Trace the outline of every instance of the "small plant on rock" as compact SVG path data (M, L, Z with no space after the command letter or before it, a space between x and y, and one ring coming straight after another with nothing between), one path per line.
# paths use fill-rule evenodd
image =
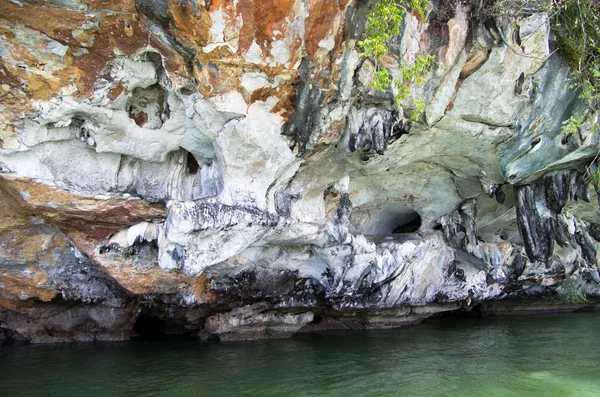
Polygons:
M559 303L587 303L587 299L586 295L581 286L576 278L572 276L568 276L563 282L557 290L557 295L554 299Z

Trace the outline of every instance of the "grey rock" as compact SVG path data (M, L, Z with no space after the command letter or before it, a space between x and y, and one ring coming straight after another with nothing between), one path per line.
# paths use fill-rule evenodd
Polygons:
M582 176L576 172L562 171L547 175L530 185L518 188L515 193L516 199L517 218L521 234L524 240L524 247L531 261L536 260L546 262L552 253L555 240L561 245L571 242L581 247L586 258L592 261L596 261L596 253L595 244L587 241L594 241L584 226L583 235L574 236L570 233L559 215L567 202L579 199L589 201L589 195Z
M353 118L348 127L352 129L349 133L349 150L353 152L358 150L362 150L366 151L371 149L381 155L383 154L393 136L396 124L396 117L394 117L393 112L378 108L371 108L367 109L362 109L352 114Z
M288 337L295 333L301 328L312 321L314 317L312 313L309 312L297 314L285 313L281 314L273 311L267 311L268 305L262 304L256 304L254 305L237 308L228 313L217 314L208 318L204 330L213 334L217 334L222 341L251 340L269 338L283 338Z
M294 104L295 111L291 118L284 127L283 134L292 137L295 146L299 152L305 151L310 138L314 131L318 126L320 115L320 107L322 106L324 94L317 83L311 80L308 76L310 67L305 61L300 68L300 80Z

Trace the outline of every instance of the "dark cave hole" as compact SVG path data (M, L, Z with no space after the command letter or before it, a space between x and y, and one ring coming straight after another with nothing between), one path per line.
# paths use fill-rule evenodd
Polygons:
M84 126L85 122L83 118L78 115L76 115L71 118L71 121L69 127L74 134L77 139L83 140L87 139L89 133ZM54 123L47 126L54 128Z
M192 87L183 87L180 89L180 93L185 96L187 96L191 95L197 91Z
M476 320L481 319L483 315L478 305L472 307L460 308L460 309L438 313L433 315L424 321L426 323L444 323L461 322L467 319Z
M361 151L360 157L361 161L366 162L367 162L373 157L373 153L371 151L370 153L370 148L366 150Z
M193 334L198 332L200 330L200 326L188 328L184 322L186 321L182 318L171 318L166 315L151 313L142 313L137 318L133 328L135 336L140 339L151 339L155 340L166 339L184 339L191 338Z
M495 197L497 202L502 205L505 201L506 199L506 195L503 191L502 189L502 185L498 185L495 190L493 194Z
M392 135L388 141L389 145L395 141L399 138L404 135L408 135L409 134L412 127L412 122L408 120L404 120L396 124L393 129Z
M136 87L127 102L126 109L130 117L138 126L153 129L159 129L166 120L170 118L170 109L168 101L168 91L163 87L170 87L170 82L163 65L163 58L159 53L152 51L148 51L140 55L141 60L152 62L155 66L157 77L157 82L149 87ZM156 110L155 106L159 107Z
M161 54L157 52L153 51L146 51L146 52L142 54L143 59L146 60L150 61L154 63L158 71L162 71L163 69L163 62Z
M404 222L393 229L392 234L413 233L417 232L421 226L422 223L421 218L417 212L415 212L404 218Z
M195 157L192 153L188 152L187 155L187 168L190 175L196 175L200 167L198 162Z
M157 129L161 128L163 123L170 117L170 111L168 103L168 95L166 90L158 82L146 88L136 87L127 102L126 109L130 117L138 126L153 129ZM157 114L153 107L155 105L158 107ZM145 124L150 123L149 126Z
M525 78L524 73L521 73L515 85L515 94L520 95L522 94L524 82L525 82Z
M158 339L166 337L166 332L167 326L165 320L157 317L150 316L146 314L141 314L137 319L134 326L134 330L137 335L141 338L148 339Z
M513 41L516 45L521 46L522 43L520 35L520 30L518 26L517 27L513 32Z
M531 149L533 149L541 142L541 138L539 137L537 137L533 139L530 145Z
M2 328L2 324L0 322L0 347L4 344L8 345L17 343L22 344L29 343L28 339L24 336L16 331L6 328Z

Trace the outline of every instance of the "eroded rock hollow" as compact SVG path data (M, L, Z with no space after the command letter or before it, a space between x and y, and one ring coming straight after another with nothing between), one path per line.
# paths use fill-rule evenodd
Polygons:
M353 328L385 328L418 322L439 312L471 309L487 302L525 304L543 299L549 304L576 294L600 298L598 196L582 174L600 148L597 136L582 130L578 141L563 139L561 123L582 105L569 84L570 68L552 48L547 15L535 14L516 20L487 21L466 5L432 1L427 18L406 14L395 50L407 65L422 54L433 54L437 60L422 84L411 86L411 96L397 107L391 91L383 94L372 89L373 65L362 57L357 44L364 32L367 2L346 0L203 0L67 1L7 0L0 2L0 332L0 337L46 342L125 339L138 335L196 335L230 340L289 336L297 332ZM417 122L409 120L418 97L428 106ZM396 74L400 66L391 58L386 66Z

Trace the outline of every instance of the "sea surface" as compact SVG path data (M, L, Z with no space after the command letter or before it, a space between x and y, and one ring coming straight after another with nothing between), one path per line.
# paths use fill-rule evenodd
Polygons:
M320 396L422 396L493 397L497 396L576 397L600 396L600 314L580 313L538 317L466 319L444 319L392 331L370 331L322 335L307 335L285 340L225 343L181 340L141 340L113 343L47 345L4 345L0 347L0 396L59 396L63 397L124 396L148 397L153 396Z

